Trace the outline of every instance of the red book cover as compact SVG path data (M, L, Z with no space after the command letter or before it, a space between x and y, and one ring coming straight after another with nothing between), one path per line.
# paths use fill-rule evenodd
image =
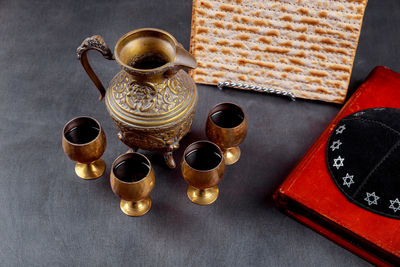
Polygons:
M366 80L352 96L294 169L274 194L274 199L277 206L285 213L342 246L364 258L374 264L383 265L400 265L400 220L379 215L350 202L338 188L330 175L326 161L326 149L331 133L340 120L348 115L364 109L381 107L400 108L400 74L390 70L385 67L379 66L372 71Z

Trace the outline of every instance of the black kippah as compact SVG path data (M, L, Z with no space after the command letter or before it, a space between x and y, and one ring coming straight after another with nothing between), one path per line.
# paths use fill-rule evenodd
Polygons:
M340 191L346 196L348 200L363 208L381 215L393 218L400 219L400 109L388 108L374 108L356 112L342 119L332 132L327 145L327 165L332 177Z

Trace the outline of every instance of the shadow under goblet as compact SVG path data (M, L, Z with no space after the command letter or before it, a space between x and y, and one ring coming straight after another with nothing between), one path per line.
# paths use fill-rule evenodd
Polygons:
M220 103L211 109L208 115L206 125L206 134L209 139L220 147L223 153L226 165L231 165L235 163L239 160L241 153L239 146L244 140L247 134L248 126L246 117L241 107L232 103Z
M128 216L141 216L147 213L151 209L152 201L149 196L155 185L155 174L150 162L144 155L134 152L130 152L117 157L113 163L110 176L111 187L114 193L120 198L121 198L120 205L121 210Z
M187 147L184 153L181 165L181 169L183 177L189 185L187 191L187 195L192 202L201 205L208 205L214 202L218 198L219 190L218 185L224 176L225 168L222 152L216 144L208 141L199 141L193 143Z
M75 166L75 172L80 178L89 180L101 177L105 170L106 166L105 162L101 159L106 147L106 138L103 130L99 122L91 117L83 116L72 119L64 126L62 134L62 146L65 153L70 159L77 162Z

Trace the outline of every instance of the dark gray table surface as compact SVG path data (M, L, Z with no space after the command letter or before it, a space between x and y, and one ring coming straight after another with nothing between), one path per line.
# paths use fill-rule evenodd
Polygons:
M144 27L157 27L170 31L187 49L189 44L191 15L191 0L159 1L154 0L108 1L41 1L1 0L0 5L0 249L0 266L248 266L368 265L365 261L277 211L272 204L271 195L339 110L340 105L300 100L293 103L284 98L232 90L218 91L216 87L199 85L199 102L192 132L183 142L175 157L179 162L184 148L193 141L205 138L204 128L206 113L217 102L232 101L241 105L249 118L249 134L242 146L242 158L237 164L229 167L221 184L219 199L212 205L203 207L192 204L186 196L186 185L178 169L172 171L166 168L159 154L145 152L150 158L156 170L156 186L152 194L153 206L148 215L138 218L131 218L121 213L118 199L111 191L108 178L111 162L127 149L116 137L117 131L107 113L103 102L98 102L98 93L75 57L75 49L85 37L100 33L112 48L122 34L134 29ZM400 0L370 0L367 8L349 90L351 94L375 65L385 65L400 72L399 32L400 26ZM108 169L103 177L94 181L84 181L75 176L73 162L66 158L61 147L61 130L65 122L78 115L88 115L96 117L105 129L108 145L104 156ZM106 84L119 69L115 62L106 61L98 53L90 53L89 57L102 80Z

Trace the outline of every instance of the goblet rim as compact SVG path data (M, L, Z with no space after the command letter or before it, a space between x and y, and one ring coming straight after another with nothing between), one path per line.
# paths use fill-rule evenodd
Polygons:
M101 134L103 131L102 127L98 120L97 121L94 117L88 116L79 116L77 117L76 117L67 122L64 126L62 132L63 139L69 144L73 146L79 147L88 145L89 144L95 142L99 137L100 139ZM65 136L66 132L66 128L69 124L78 119L88 119L92 120L99 126L99 130L95 138L88 142L80 144L81 143L74 143L68 140Z
M244 124L247 119L246 115L242 107L239 105L232 102L221 102L213 106L208 114L207 119L216 127L221 129L232 130L236 129L240 127ZM243 115L243 118L241 122L237 125L233 127L222 127L215 123L213 119L211 117L213 114L217 112L218 111L214 111L214 109L221 105L231 105L236 107L239 108L239 109Z
M183 154L183 158L182 161L191 169L197 172L201 173L205 173L213 171L219 168L224 162L224 157L221 148L215 143L211 141L207 140L200 140L192 143L187 146ZM186 156L188 152L187 150L193 145L197 144L199 143L209 143L217 148L218 152L220 156L220 162L214 168L206 170L201 170L193 168L186 160Z
M138 152L128 152L118 156L113 162L111 168L111 175L121 183L129 185L136 184L137 184L144 181L145 179L149 178L152 172L153 172L153 168L151 163L149 159L143 154ZM149 165L150 166L148 171L144 177L137 181L129 182L124 181L117 177L114 172L114 169L117 164L117 161L124 156L132 155L133 154L143 157L148 163Z

